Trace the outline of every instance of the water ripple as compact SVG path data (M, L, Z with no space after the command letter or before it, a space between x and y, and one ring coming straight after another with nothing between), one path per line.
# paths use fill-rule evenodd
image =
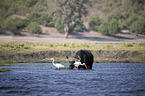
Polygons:
M105 64L107 63L102 63L94 64L93 69L94 70L66 70L68 69L62 70L55 70L50 66L36 66L34 65L39 65L34 63L33 62L34 66L25 66L25 64L22 64L23 66L18 65L14 66L8 68L12 70L11 72L1 73L0 74L0 96L7 96L12 95L16 96L16 95L20 96L24 95L29 96L39 96L37 95L44 96L95 96L101 96L99 95L108 96L112 95L119 96L117 95L137 96L144 96L145 92L145 74L144 76L145 70L145 64L141 63L137 64L127 64L119 63L117 64L113 63ZM69 65L65 63L65 67Z

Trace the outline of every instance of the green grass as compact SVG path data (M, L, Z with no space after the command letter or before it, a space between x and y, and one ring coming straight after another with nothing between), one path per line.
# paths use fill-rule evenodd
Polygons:
M4 69L0 68L0 72L7 72L12 70L6 69Z
M132 59L128 60L121 60L115 59L99 58L96 57L94 62L98 63L102 63L102 62L106 63L111 62L109 63L114 63L118 62L122 63L126 62L130 63L129 62L139 63L137 62L144 63L145 63L144 56L145 58L145 43L77 43L69 42L71 43L65 42L60 42L62 43L56 42L33 42L15 41L0 41L0 55L15 54L28 53L32 53L46 51L59 51L57 52L64 51L73 51L73 52L81 49L90 50L93 52L98 51L132 51L132 52L136 51L140 53L142 53L142 58L139 60ZM46 58L42 60L27 61L25 60L0 60L0 64L13 63L51 63L50 58ZM62 63L66 63L68 62L66 58L55 58L55 61L58 62Z
M51 66L51 65L40 64L38 65L33 65L29 64L31 65L19 65L19 67L29 67L33 66L38 67Z
M145 53L145 43L66 43L50 42L38 42L40 43L36 42L32 43L33 42L27 42L9 41L5 42L1 41L0 46L0 54L4 54L19 53L29 53L43 51L74 51L82 49L96 51L100 50L113 51L138 51L142 53Z
M4 64L0 64L0 66L13 66L15 65Z

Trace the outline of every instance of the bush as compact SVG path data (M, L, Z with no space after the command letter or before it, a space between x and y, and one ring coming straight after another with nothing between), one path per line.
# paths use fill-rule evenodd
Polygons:
M32 22L37 22L38 24L39 20L39 17L40 19L41 15L37 13L30 13L28 17L27 15L27 19Z
M134 22L138 20L139 19L137 15L133 14L135 15L133 15L128 18L127 25L128 30L129 29L133 23Z
M116 19L118 21L126 18L121 14L117 12L113 13L112 13L107 16L108 21L109 20Z
M40 18L39 19L39 24L50 27L54 27L54 25L53 18L47 14L41 14Z
M3 29L4 29L11 32L15 35L20 35L21 30L26 27L28 22L26 21L28 20L17 18L11 19L13 18L8 18L3 21L3 25L1 25Z
M27 30L31 32L29 33L36 34L41 34L42 32L41 28L37 22L32 22L27 26Z
M125 17L121 14L117 12L109 14L106 18L108 21L109 22L113 20L111 19L115 19L118 23L118 27L121 29L119 30L126 28L126 27L125 23L126 25L125 21L126 23Z
M30 14L27 18L28 20L32 22L36 22L40 25L49 26L50 27L54 27L54 23L51 21L53 20L52 17L51 17L47 14L31 13Z
M117 20L113 19L111 20L113 21L109 21L107 20L102 23L98 30L100 32L104 35L113 35L119 32L120 31Z
M138 20L134 22L131 26L130 31L134 33L136 33L136 35L140 34L144 34L145 36L145 20L141 21L143 20Z
M78 32L82 32L87 29L86 28L83 24L78 24L80 25L76 25L76 28L75 26L74 31Z
M91 28L96 31L98 31L98 28L101 24L101 20L97 14L93 15L89 18L89 19L88 23L90 28Z
M104 19L102 22L101 27L100 25L98 32L99 30L102 34L107 35L113 35L119 33L121 29L123 29L124 24L123 26L122 23L122 22L126 20L125 19L123 15L117 12L116 13L112 13L110 14L105 18Z
M56 21L55 23L55 27L58 32L63 33L64 33L64 24L60 22L62 21Z
M139 43L139 46L144 47L145 47L145 43Z
M141 11L140 12L138 15L134 14L129 17L127 21L127 28L130 29L133 23L137 21L144 21L145 19L145 13Z

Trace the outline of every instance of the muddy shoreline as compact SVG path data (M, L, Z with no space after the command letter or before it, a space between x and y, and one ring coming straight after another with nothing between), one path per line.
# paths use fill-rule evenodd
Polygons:
M70 55L68 56L75 54L75 51L39 51L41 52L27 53L20 53L10 54L6 54L0 55L0 61L1 61L0 63L18 63L16 62L20 63L27 62L27 63L32 62L41 62L39 63L47 62L51 62L50 58L55 58L56 63L57 62L66 63L68 62L66 58L67 55ZM124 62L122 63L144 63L145 61L144 54L137 51L109 51L99 50L97 51L92 51L92 55L93 54L95 59L94 60L95 63L106 63L113 62L111 63L115 62L116 64L116 62L120 63Z

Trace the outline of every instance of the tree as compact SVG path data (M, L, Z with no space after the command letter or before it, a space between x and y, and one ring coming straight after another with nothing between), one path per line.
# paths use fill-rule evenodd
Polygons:
M56 20L55 25L56 30L60 32L60 33L64 33L64 24L61 24L61 21L57 21Z
M31 32L33 34L38 34L38 37L40 33L41 34L42 32L41 28L37 22L32 22L27 26L27 30Z
M54 18L58 20L56 21L61 21L61 24L64 24L65 35L66 39L71 31L70 28L71 25L71 30L72 28L74 29L76 25L83 24L82 17L87 16L88 12L86 6L88 3L89 5L89 1L87 0L56 0L56 3L58 7L56 11L55 10L54 14L56 18ZM72 27L72 25L73 25L75 26Z
M98 28L101 24L102 23L100 18L99 18L98 14L96 14L91 16L90 17L88 23L90 28L91 28L96 31L98 31Z
M110 36L115 34L119 32L120 30L118 25L118 21L115 19L110 20L112 21L105 20L101 25L98 30L100 32L104 35L109 35Z
M2 26L3 29L8 31L12 32L13 35L20 35L23 28L24 29L27 25L28 21L24 19L16 18L12 19L14 18L8 18L4 20L1 26Z
M136 34L136 35L141 34L145 35L145 21L144 23L145 18L144 20L138 20L134 22L131 26L130 31L131 31Z

